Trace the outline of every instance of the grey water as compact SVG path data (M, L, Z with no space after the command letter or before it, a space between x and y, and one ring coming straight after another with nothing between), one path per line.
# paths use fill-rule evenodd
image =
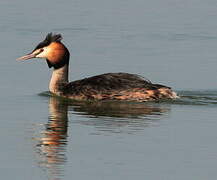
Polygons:
M133 0L96 0L88 1L28 0L12 1L0 0L0 35L1 39L0 48L1 55L0 66L0 119L1 123L0 132L1 143L0 154L0 171L2 179L30 180L65 180L72 179L111 180L130 179L141 180L145 179L152 180L160 179L165 180L200 180L217 178L217 110L217 85L216 81L217 73L217 2L212 0L181 0ZM71 52L70 69L70 79L75 80L107 72L126 72L135 73L145 77L156 83L160 83L171 87L180 95L180 99L173 101L152 102L148 103L122 102L75 102L51 96L48 91L48 85L52 69L48 69L45 61L37 59L21 62L16 61L17 58L30 52L50 32L62 33L65 44Z

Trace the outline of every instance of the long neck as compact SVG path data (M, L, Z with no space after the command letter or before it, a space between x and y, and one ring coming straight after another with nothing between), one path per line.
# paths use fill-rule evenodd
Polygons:
M66 64L65 65L57 69L54 69L52 75L49 86L49 90L53 93L59 95L62 93L62 87L68 83L68 66L70 65Z

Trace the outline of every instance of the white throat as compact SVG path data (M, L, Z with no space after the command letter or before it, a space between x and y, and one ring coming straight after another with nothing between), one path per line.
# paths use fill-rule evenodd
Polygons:
M64 91L62 91L62 87L68 83L68 64L65 64L63 67L56 69L53 70L52 76L50 81L49 88L50 92L55 93L53 94L62 95L60 94Z

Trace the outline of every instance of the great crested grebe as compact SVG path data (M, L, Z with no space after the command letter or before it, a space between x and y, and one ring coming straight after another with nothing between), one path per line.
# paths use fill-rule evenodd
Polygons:
M50 92L56 95L76 100L115 100L138 101L150 101L164 99L174 99L178 97L175 92L170 89L172 88L162 85L158 84L154 84L147 80L139 76L134 74L124 73L108 73L87 78L71 82L68 81L68 71L70 54L68 50L61 41L63 37L59 34L55 34L49 33L46 37L44 41L40 42L32 52L28 54L17 59L18 60L25 60L33 58L45 58L47 62L49 68L54 68L50 82L49 87Z

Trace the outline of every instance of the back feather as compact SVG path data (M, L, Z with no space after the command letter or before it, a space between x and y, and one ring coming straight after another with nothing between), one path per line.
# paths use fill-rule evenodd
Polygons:
M153 84L148 80L146 80L140 76L134 74L124 73L107 73L105 74L99 75L84 79L75 81L70 83L64 88L64 92L68 93L70 92L74 94L76 94L85 93L83 94L90 93L90 91L93 91L99 93L107 93L110 91L117 91L128 90L136 88L143 88L149 90L155 90L163 87L166 88L171 88L161 85L157 84Z

